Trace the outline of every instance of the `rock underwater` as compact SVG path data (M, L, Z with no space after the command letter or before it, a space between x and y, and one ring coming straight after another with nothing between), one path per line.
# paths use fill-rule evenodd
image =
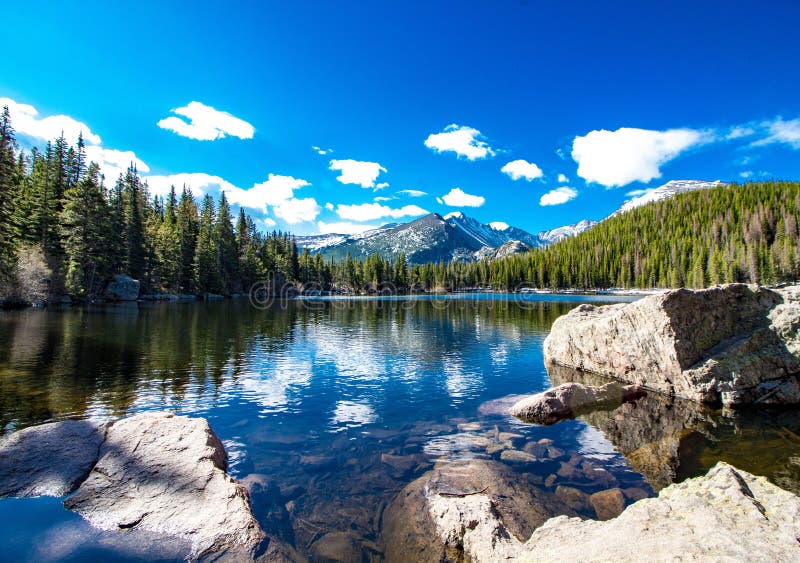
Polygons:
M78 513L97 528L105 530L140 530L188 540L191 544L191 559L224 553L229 557L236 553L244 559L252 558L266 536L253 516L247 489L225 473L227 458L223 445L205 419L179 416L164 412L149 412L101 425L83 421L69 421L50 423L28 428L12 434L0 443L0 490L4 496L64 495L76 491L64 500L65 507Z
M726 408L750 404L798 404L800 398L800 287L773 290L753 285L729 284L702 290L679 289L647 297L633 303L601 306L581 305L556 320L544 343L545 362L548 367L559 365L596 373L667 394L702 402L723 404Z

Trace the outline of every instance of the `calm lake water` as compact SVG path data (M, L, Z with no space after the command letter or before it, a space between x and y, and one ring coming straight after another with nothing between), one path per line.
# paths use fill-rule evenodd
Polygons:
M508 464L533 485L553 490L567 485L589 493L616 486L631 496L650 495L670 482L699 474L722 458L796 491L800 490L800 417L791 411L741 413L734 416L652 396L633 404L548 427L523 424L505 415L509 395L533 393L580 375L561 371L548 375L543 366L542 343L554 319L582 302L615 302L624 298L595 296L467 296L408 300L298 300L266 309L253 307L247 300L191 304L161 304L0 313L0 433L44 422L72 418L108 419L152 409L168 409L187 415L207 417L227 448L231 473L238 478L259 475L265 492L253 495L254 512L265 531L314 559L316 542L328 532L347 532L364 560L381 560L381 513L397 492L438 463L473 457L499 459L505 449L522 450L541 439L553 440L549 462ZM98 533L60 505L62 499L0 499L0 552L6 560L60 561L181 559L186 553L168 545L130 540L125 533Z

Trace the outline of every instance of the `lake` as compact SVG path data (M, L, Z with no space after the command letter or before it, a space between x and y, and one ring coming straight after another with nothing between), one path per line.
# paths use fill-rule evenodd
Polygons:
M629 299L618 296L536 295L473 295L406 299L306 299L255 307L247 300L183 304L141 304L42 311L28 310L0 313L0 432L5 434L27 426L60 419L109 419L152 409L170 409L182 414L207 417L226 447L234 477L259 477L267 492L253 498L254 513L266 532L314 559L316 543L329 532L347 532L362 559L379 561L382 555L381 512L401 489L437 464L474 457L500 460L503 451L550 439L555 452L550 463L508 463L532 485L553 490L564 484L591 493L614 485L635 495L650 495L671 482L700 474L722 459L800 492L800 417L791 410L725 413L657 396L547 427L523 424L505 414L510 395L534 393L582 375L559 369L548 375L543 365L542 343L554 319L580 303L609 303ZM186 553L168 543L131 541L125 533L98 532L60 505L62 499L0 499L0 543L5 560L57 561L182 559ZM564 477L557 471L567 463L583 470Z

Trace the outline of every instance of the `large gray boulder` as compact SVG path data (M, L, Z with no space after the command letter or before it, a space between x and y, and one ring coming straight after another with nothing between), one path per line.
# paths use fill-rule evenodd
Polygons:
M125 275L115 275L113 280L108 285L105 292L106 298L115 301L135 301L139 298L140 285L139 281Z
M389 532L402 531L387 542L387 559L407 560L476 561L641 561L644 556L650 561L696 560L765 561L800 561L800 498L758 477L720 462L706 475L664 488L657 498L643 499L629 506L618 516L606 521L588 520L562 515L538 524L531 534L524 534L512 516L497 508L502 499L492 490L471 489L449 494L413 483L401 493L386 513ZM398 518L391 510L420 508L420 512L401 512L406 519L401 527L397 525ZM420 497L424 491L423 504L409 501ZM606 496L614 496L614 488Z
M560 365L601 374L657 391L701 402L720 403L730 407L748 404L800 404L800 305L798 288L772 290L753 285L730 284L702 290L679 289L647 297L633 303L603 306L581 305L556 320L544 344L545 363L549 366Z
M104 440L106 425L89 421L63 421L25 428L0 439L0 497L64 496L74 491L87 476L98 458L100 447Z
M63 501L66 507L77 512L96 527L106 530L134 529L186 538L192 543L192 557L202 557L208 554L230 550L249 554L265 536L251 513L249 497L245 488L226 473L226 454L222 444L205 419L176 416L170 413L155 412L141 414L115 422L109 428L97 462L88 477L73 495Z
M526 422L547 425L563 420L573 418L583 413L599 409L614 409L623 403L643 397L645 393L641 387L633 385L624 386L612 382L601 386L589 386L574 382L570 382L522 399L515 403L509 410L510 414Z
M619 517L603 522L562 516L552 519L536 530L520 550L519 561L641 561L644 556L650 561L677 560L776 561L800 561L800 498L771 484L764 477L757 477L720 462L707 475L664 488L657 498L644 499L628 507Z

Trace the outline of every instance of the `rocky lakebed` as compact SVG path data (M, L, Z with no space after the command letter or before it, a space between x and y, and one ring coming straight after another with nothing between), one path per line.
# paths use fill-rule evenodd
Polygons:
M697 291L675 290L621 305L580 305L555 321L543 347L552 389L530 396L506 396L482 404L479 421L466 419L373 436L389 446L357 483L363 500L374 490L395 490L388 500L355 507L332 498L327 510L343 519L336 530L322 529L303 517L302 493L314 484L314 477L278 483L269 473L251 473L233 479L226 447L205 419L156 410L108 421L66 420L30 426L0 438L0 497L56 497L95 528L164 547L166 552L191 560L330 561L499 561L750 560L797 561L800 555L800 459L787 455L779 440L797 441L792 432L762 443L763 450L744 452L722 434L747 437L762 428L764 416L781 428L798 428L800 393L800 287L769 289L740 283ZM612 474L601 464L548 438L530 439L523 430L528 423L555 428L574 418L588 423L614 445L633 469L628 477ZM298 475L317 475L350 461L317 451L296 459ZM779 460L780 469L760 477L759 460ZM709 446L724 443L725 450L716 449L709 461ZM422 453L410 446L425 441Z

